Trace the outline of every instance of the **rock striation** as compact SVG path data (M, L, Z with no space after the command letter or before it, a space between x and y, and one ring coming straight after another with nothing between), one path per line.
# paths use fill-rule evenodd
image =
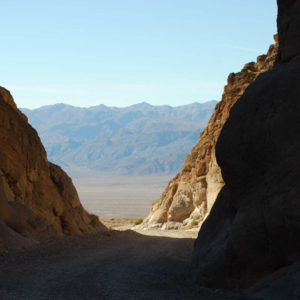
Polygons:
M22 246L30 243L30 240L44 240L61 237L66 234L81 234L94 233L107 228L99 222L97 217L89 214L83 208L71 179L61 168L49 162L43 146L35 130L28 124L26 116L18 110L10 93L0 86L0 249Z
M251 286L271 274L292 265L300 260L300 140L300 84L300 53L298 32L299 28L299 1L283 1L278 1L279 8L278 21L279 43L279 56L275 68L261 75L248 87L243 95L231 109L229 118L225 124L219 137L216 148L216 156L226 185L222 188L208 217L202 226L195 247L193 259L193 268L197 280L200 284L211 287L242 288ZM278 277L276 287L280 295L287 286L278 284ZM297 299L296 295L288 286L293 297L285 295L284 299ZM285 275L290 271L286 270Z
M230 109L243 94L245 90L260 74L273 68L276 59L278 46L277 41L277 36L275 36L276 45L271 45L266 55L262 55L258 57L256 62L252 62L245 65L241 72L230 74L222 96L222 100L216 105L214 113L210 119L206 128L201 134L198 142L186 158L181 171L174 179L170 181L167 187L159 199L152 204L151 210L149 216L145 219L143 227L161 227L164 229L181 227L182 225L188 227L194 224L201 224L209 212L220 190L224 184L220 168L216 162L215 151L216 143L224 124L229 117Z

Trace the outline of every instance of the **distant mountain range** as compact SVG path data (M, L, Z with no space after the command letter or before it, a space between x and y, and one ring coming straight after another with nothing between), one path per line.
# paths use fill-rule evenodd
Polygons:
M32 110L26 109L20 109L28 116L30 124L37 130L47 151L49 160L69 169L83 167L102 172L113 172L129 174L143 174L174 173L180 170L186 156L199 139L200 132L206 125L216 105L216 100L204 103L195 103L178 107L164 106L153 106L147 103L142 103L122 108L101 105L88 108L83 108L62 104L47 106Z

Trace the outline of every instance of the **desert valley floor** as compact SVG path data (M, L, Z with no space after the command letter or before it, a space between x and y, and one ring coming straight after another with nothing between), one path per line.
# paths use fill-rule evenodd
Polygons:
M159 198L169 181L174 175L164 175L130 176L122 175L114 176L110 174L98 174L91 177L89 173L89 176L83 177L73 177L73 181L75 185L82 203L88 211L101 217L108 218L127 218L146 217L149 213L152 202Z

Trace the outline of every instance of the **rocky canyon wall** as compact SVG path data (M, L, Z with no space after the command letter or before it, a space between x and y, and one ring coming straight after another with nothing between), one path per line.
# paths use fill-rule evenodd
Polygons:
M45 240L60 237L66 234L78 234L95 233L106 228L99 222L97 217L89 214L84 210L79 200L76 190L67 174L59 167L49 162L47 156L36 131L28 124L26 116L18 110L10 93L0 86L0 250L28 244L30 240Z
M216 159L221 168L225 184L218 196L210 214L202 226L195 247L193 262L193 270L198 282L209 287L242 288L251 286L266 276L290 266L300 260L300 118L300 62L299 31L300 1L278 1L279 11L278 15L279 53L276 66L271 70L259 76L246 90L244 94L231 109L229 118L223 127L216 146ZM293 286L280 284L270 292L279 294L266 299L276 299L283 289L290 289L290 296L285 295L282 299L296 299L299 277Z
M216 105L215 111L210 120L206 128L201 134L200 139L185 160L182 170L169 184L159 199L152 204L151 212L144 222L142 226L147 228L152 227L160 227L164 229L186 226L188 227L194 224L200 224L204 220L211 208L220 190L224 184L220 169L216 161L215 152L216 143L224 124L229 117L230 109L243 94L246 88L261 74L273 68L277 53L278 46L276 41L276 45L271 45L266 55L262 55L258 57L256 62L252 62L245 65L241 72L230 74L222 96L222 100ZM277 35L274 39L277 41Z

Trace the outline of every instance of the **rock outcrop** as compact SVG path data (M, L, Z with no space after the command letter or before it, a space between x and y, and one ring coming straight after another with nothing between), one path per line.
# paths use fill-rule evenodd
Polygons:
M83 209L72 181L60 167L48 162L46 153L36 132L28 123L26 116L18 110L9 92L0 86L0 250L29 244L31 240L44 240L61 237L65 234L78 234L95 233L101 230L105 230L105 226L100 223L97 217L89 214Z
M252 62L245 65L241 72L237 73L231 73L228 78L221 101L216 105L215 110L205 130L201 133L200 140L192 150L185 160L182 170L169 184L159 199L152 204L151 212L144 222L143 227L161 227L164 229L178 227L183 225L188 227L192 225L199 224L204 220L211 208L220 190L224 184L220 169L216 161L215 152L215 146L222 128L229 116L230 109L243 94L245 90L260 74L273 68L277 53L277 36L275 36L276 44L271 45L267 54L258 57L256 62Z
M219 137L216 148L216 156L226 185L222 188L208 217L202 226L194 248L193 269L198 282L209 287L223 287L227 288L248 287L270 274L293 264L300 260L300 121L300 57L299 38L299 1L278 1L279 7L278 21L279 41L279 56L275 68L259 76L246 90L244 94L231 109L229 118L225 124ZM287 296L281 299L298 299L296 293L291 297ZM276 283L278 289L286 289L285 285L280 286ZM294 294L293 289L288 292Z
M300 38L299 40L300 32L300 1L290 0L277 0L278 4L278 16L277 20L278 26L278 33L280 41L278 60L281 63L287 62L294 57L299 54L300 50Z

